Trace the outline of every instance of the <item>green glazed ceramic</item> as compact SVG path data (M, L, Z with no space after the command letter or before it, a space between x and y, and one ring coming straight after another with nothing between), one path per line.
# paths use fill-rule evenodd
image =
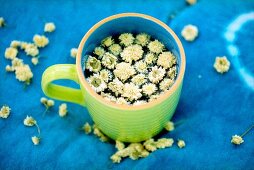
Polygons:
M173 115L178 103L181 91L185 69L185 57L184 50L180 41L174 32L165 24L159 20L148 15L133 13L124 13L111 16L95 24L85 35L81 41L79 47L75 65L71 64L62 64L54 65L46 69L42 76L42 89L46 96L56 99L75 103L79 104L87 108L93 120L105 134L115 140L126 142L139 142L151 138L160 132ZM91 53L94 48L99 45L100 41L107 36L125 32L139 33L144 32L149 34L153 37L164 43L166 47L174 53L178 60L178 73L177 78L173 86L158 99L149 103L138 106L120 105L104 100L101 96L94 92L86 81L83 71L83 63L85 60L84 55ZM75 89L54 84L53 81L60 79L66 79L74 81L80 85L80 89Z

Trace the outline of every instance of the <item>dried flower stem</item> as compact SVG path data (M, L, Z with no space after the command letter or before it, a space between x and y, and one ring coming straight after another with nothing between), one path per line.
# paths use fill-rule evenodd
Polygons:
M246 130L241 136L242 137L246 135L253 127L254 129L254 124Z
M35 124L35 125L37 128L39 138L41 133L39 125L36 123Z

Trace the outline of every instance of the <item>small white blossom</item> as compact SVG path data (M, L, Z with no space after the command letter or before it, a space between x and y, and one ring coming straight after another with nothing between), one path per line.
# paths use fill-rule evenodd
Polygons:
M112 102L116 102L117 99L115 99L117 98L113 96L109 93L107 93L101 92L101 96L106 100Z
M107 85L100 76L99 74L93 74L93 76L90 76L87 80L90 85L95 92L99 92L104 91L107 87Z
M215 69L217 72L222 74L226 72L228 72L228 71L230 67L230 63L226 56L222 56L224 57L216 57L214 65L213 65Z
M113 40L112 36L108 36L110 37L107 37L101 41L102 46L107 47L112 46L110 45L114 44L114 38Z
M31 116L27 116L24 120L23 122L25 126L33 126L37 124L36 120Z
M39 62L38 57L32 57L31 61L33 65L37 65Z
M5 69L7 73L8 72L13 72L15 70L14 67L10 66L11 65L6 65Z
M55 104L54 100L50 100L52 99L48 100L47 101L46 106L49 107L55 106L53 105Z
M59 116L61 117L65 117L66 116L68 111L67 108L67 104L66 103L62 103L59 107Z
M122 52L122 49L120 45L118 44L114 44L109 47L109 51L113 54L117 56L118 55Z
M160 96L160 94L156 94L158 93L151 95L149 101L150 102L155 100L159 98Z
M100 138L100 139L102 142L106 142L110 139L106 136L105 136L97 126L98 125L94 125L93 127L93 131L94 135L95 135Z
M140 33L142 34L139 34L136 36L135 43L141 45L142 46L146 46L150 40L150 36L149 35L145 33Z
M20 49L25 50L25 48L26 48L28 44L31 44L26 42L21 41L20 48ZM36 47L37 47L37 46L36 45Z
M117 150L123 150L125 147L124 143L121 142L117 140L114 142L116 142L115 147Z
M173 131L175 129L174 124L172 121L168 121L165 126L164 128L168 131Z
M55 31L56 27L54 23L53 22L49 22L45 24L44 28L44 32L51 32Z
M143 84L142 89L143 93L149 96L154 93L157 89L156 85L151 83L149 83L144 85Z
M92 130L92 129L89 123L87 121L83 126L82 128L86 134L90 134Z
M146 149L151 152L155 151L156 149L157 151L156 143L153 138L146 140L143 144L145 148Z
M22 82L26 82L26 84L30 84L30 82L33 76L33 74L29 66L30 65L25 65L27 64L15 67L15 69L16 79L17 79Z
M33 40L34 44L38 47L45 47L49 42L48 38L46 36L42 35L40 35L36 34L35 36L34 34Z
M18 55L18 50L16 48L10 47L8 48L6 48L5 53L5 58L7 59L11 59L12 61L15 57L16 59L17 53Z
M0 28L4 26L5 26L5 21L3 17L0 17Z
M44 97L41 97L40 102L45 105L47 104L48 99Z
M152 69L148 76L149 80L153 83L157 83L156 84L163 79L163 78L165 74L165 69L160 67L158 69L158 66L154 66L153 68L152 66Z
M162 52L158 57L157 63L160 67L161 66L166 69L171 67L176 64L176 57L170 52Z
M152 52L157 54L161 53L164 49L165 47L160 41L156 40L152 41L148 44L148 49Z
M197 0L186 0L186 1L189 5L193 5L197 3Z
M185 146L186 145L184 140L178 140L178 143L177 144L179 148L184 148Z
M86 62L86 69L87 69L92 72L99 72L101 69L101 62L97 59L95 57L89 56Z
M115 154L111 156L110 159L111 159L113 163L120 163L122 159L118 154Z
M139 89L139 87L132 83L127 83L125 84L124 85L123 92L122 96L128 98L129 102L130 101L136 100L142 97L141 91L143 90Z
M144 59L147 64L151 64L157 60L157 58L155 54L153 53L148 53L145 55L145 59Z
M97 55L99 59L100 58L101 59L105 53L105 52L104 48L100 47L97 47L95 48L93 53Z
M116 100L116 104L130 104L130 103L126 101L123 97L118 98Z
M234 135L233 137L232 135L231 143L236 144L234 145L239 145L243 143L244 141L242 137L238 135Z
M26 54L27 55L29 55L33 57L37 56L39 53L39 51L36 45L29 43L22 43L21 46L22 49L24 47Z
M146 82L147 82L146 76L143 74L137 74L139 75L135 75L131 80L134 84L139 86L145 83Z
M102 78L104 82L108 82L108 81L112 80L112 74L109 70L105 69L104 69L100 71L100 77Z
M78 50L77 48L72 48L70 51L70 55L72 58L76 58Z
M40 138L36 136L33 136L31 139L34 145L38 145L40 142Z
M133 105L134 106L142 105L148 103L144 100L138 100L134 102Z
M8 118L9 115L11 111L11 108L9 106L5 105L3 107L2 105L0 112L0 117L2 118L6 118L4 119Z
M175 79L177 74L177 70L176 66L169 68L169 71L168 69L167 75L170 79L174 80Z
M117 63L117 57L114 55L108 52L106 52L103 56L102 61L102 65L103 65L109 69L114 69Z
M17 68L15 67L22 66L24 65L23 60L18 58L14 58L12 61L12 66L15 70Z
M136 44L135 45L131 45L125 48L124 49L121 53L120 56L121 54L122 59L129 63L133 62L131 61L136 61L142 58L144 51L143 51L141 46Z
M17 48L21 46L21 42L16 40L12 40L14 41L11 41L10 47Z
M162 148L171 147L173 145L174 141L172 138L161 138L160 140L159 138L157 142L156 140L156 147L158 148Z
M131 33L124 33L119 36L120 44L125 45L123 46L128 46L132 44L133 44L134 40L135 39Z
M159 85L160 89L164 91L167 90L173 85L174 81L173 80L168 78L164 78L160 83Z
M123 89L124 85L118 78L115 78L112 82L108 83L108 87L111 91L115 93L116 96L118 96L118 95L123 93Z
M194 41L198 35L198 28L195 26L190 24L185 26L184 26L183 30L181 32L182 37L187 41Z
M122 81L124 82L129 78L135 74L136 72L133 66L132 67L130 63L120 62L122 63L117 64L115 69L114 71L114 75Z
M143 61L142 60L137 62L136 62L134 66L137 71L141 73L147 73L148 72L147 68L147 64Z

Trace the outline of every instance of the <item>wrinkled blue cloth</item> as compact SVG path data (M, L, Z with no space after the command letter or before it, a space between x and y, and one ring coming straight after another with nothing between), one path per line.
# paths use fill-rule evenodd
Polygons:
M183 1L153 0L127 1L122 0L114 1L98 1L88 0L66 1L20 0L12 1L0 0L0 15L6 19L6 27L0 29L0 105L7 104L12 108L11 113L8 119L0 119L0 169L103 169L238 169L254 169L254 129L244 136L244 143L240 146L233 146L230 141L232 135L241 134L254 123L254 91L252 82L254 75L254 24L253 20L244 24L235 37L235 44L239 50L238 58L231 55L228 50L228 43L224 37L227 26L240 15L254 11L254 0L230 0L220 1L200 0L195 6L189 6ZM83 36L90 27L100 20L108 16L124 12L137 12L147 14L160 19L172 28L181 39L186 53L187 64L185 78L181 98L172 121L180 122L172 133L162 133L158 137L172 137L176 139L184 139L186 143L185 149L180 149L175 145L171 148L164 149L151 153L149 157L135 161L128 159L123 160L120 164L113 164L109 158L116 150L113 144L100 142L94 135L86 135L79 129L86 121L93 123L86 109L78 105L68 103L69 115L64 118L58 117L58 107L61 102L57 101L55 106L43 117L42 113L45 108L40 103L40 99L43 95L40 84L43 71L50 65L61 63L75 63L74 59L70 57L70 49L77 46ZM40 61L38 66L32 66L30 58L21 52L17 55L32 67L34 75L32 84L25 88L22 83L18 82L13 73L5 73L5 66L11 62L4 58L4 52L12 40L32 41L33 34L43 34L44 23L52 21L56 24L56 31L52 33L46 33L50 41L48 46L40 50ZM23 122L26 115L31 115L36 119L41 129L41 144L35 147L31 141L31 136L37 135L36 127L24 127ZM192 43L186 42L181 36L181 30L187 24L195 24L199 30L199 37ZM228 73L221 75L214 70L213 65L216 56L225 56L231 61L231 67ZM248 82L240 72L244 69L248 71ZM65 81L60 83L67 85L76 85Z

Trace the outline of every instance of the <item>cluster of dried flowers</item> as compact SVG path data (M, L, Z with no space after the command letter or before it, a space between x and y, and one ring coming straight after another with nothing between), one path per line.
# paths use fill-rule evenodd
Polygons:
M33 39L33 43L21 41L13 40L10 45L10 47L6 48L5 53L5 58L11 60L11 65L7 65L5 69L8 72L15 72L16 78L16 79L29 85L33 76L33 74L29 65L24 63L23 60L18 58L17 56L19 52L18 50L22 50L27 54L25 55L32 56L31 61L33 65L37 65L39 62L39 48L42 48L48 45L49 41L47 37L43 35L34 34ZM54 23L46 23L45 26L44 31L47 32L51 32L55 30L55 26Z
M137 34L136 36L130 33L123 33L118 36L111 36L107 37L101 41L101 45L95 48L93 54L87 56L87 59L84 67L87 80L93 90L99 94L107 100L120 104L137 105L144 104L157 98L171 87L176 79L177 71L177 59L174 54L166 49L165 45L159 41L151 38L149 34L143 33Z
M133 160L135 160L149 156L149 154L157 150L157 149L161 149L169 147L172 147L174 140L171 138L161 138L156 141L152 138L148 140L147 140L142 143L129 143L126 147L127 143L124 143L117 140L115 142L115 148L118 150L109 158L111 159L113 163L120 163L122 159L128 157ZM111 139L101 132L97 125L94 124L92 127L89 123L85 123L82 128L86 134L90 134L93 130L93 134L99 138L102 142L109 142L110 140ZM165 130L170 131L174 130L174 123L170 121L166 123ZM185 143L182 139L178 140L177 145L180 149L185 147Z

